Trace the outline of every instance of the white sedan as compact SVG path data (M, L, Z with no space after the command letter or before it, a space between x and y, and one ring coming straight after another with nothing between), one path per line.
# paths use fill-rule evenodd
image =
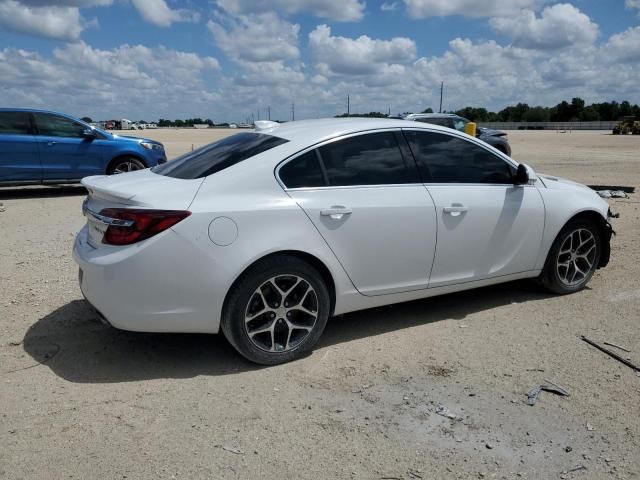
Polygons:
M134 331L223 333L243 356L260 364L276 364L295 359L309 351L320 338L329 316L525 278L536 278L550 290L562 295L583 289L597 269L608 264L611 233L608 204L587 187L555 177L540 175L482 142L455 130L408 121L375 119L329 119L286 123L258 122L255 130L232 135L157 167L116 176L94 176L82 180L89 193L82 208L88 221L75 240L74 257L80 268L80 286L86 298L113 327Z

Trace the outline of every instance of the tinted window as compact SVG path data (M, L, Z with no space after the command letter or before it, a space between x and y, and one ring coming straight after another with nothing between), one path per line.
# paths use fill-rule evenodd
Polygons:
M315 150L304 154L289 162L279 169L279 174L280 178L287 188L291 188L320 187L325 185L325 183L322 172Z
M181 179L193 179L206 177L256 155L287 142L287 140L269 135L251 132L246 132L230 136L183 155L165 164L155 167L151 170L158 174Z
M83 137L83 133L85 129L84 125L63 117L49 114L38 113L34 113L34 115L39 134L45 136L70 137Z
M328 144L319 148L330 185L335 186L393 184L412 183L414 179L409 178L396 138L392 132L382 132L355 136Z
M419 122L433 124L450 128L453 128L453 123L451 119L449 118L419 118L415 120Z
M0 112L0 134L31 134L32 130L30 124L28 112Z
M502 159L481 147L465 140L444 134L429 132L405 131L405 135L416 159L422 175L425 180L437 183L494 183L509 184L513 183L511 167Z

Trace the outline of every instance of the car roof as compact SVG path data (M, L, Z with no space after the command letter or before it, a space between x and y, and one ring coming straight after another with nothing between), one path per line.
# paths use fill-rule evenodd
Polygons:
M417 122L394 119L370 118L331 118L295 121L281 124L274 124L267 128L261 128L256 131L284 138L288 140L316 142L339 136L371 130L397 128L405 128L435 130L450 133L452 129L431 124L421 124Z
M67 116L72 117L69 115L64 113L40 109L26 108L12 108L2 107L1 106L0 111L7 112L5 111L15 112L19 112L42 113L54 114L58 115Z

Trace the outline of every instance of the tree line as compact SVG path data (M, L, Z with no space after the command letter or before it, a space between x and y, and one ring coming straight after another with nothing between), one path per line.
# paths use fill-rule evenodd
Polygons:
M525 103L519 103L514 106L508 106L498 112L491 112L484 108L468 107L458 110L454 113L476 122L550 122L585 121L616 121L625 116L634 116L640 121L640 107L636 104L625 101L619 103L615 101L585 105L585 101L578 97L574 97L571 102L563 101L552 107L534 106L532 107Z

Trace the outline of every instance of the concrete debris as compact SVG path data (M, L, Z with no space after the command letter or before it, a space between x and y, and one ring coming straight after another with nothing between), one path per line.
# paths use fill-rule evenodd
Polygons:
M244 454L244 452L238 448L226 446L222 446L221 448L226 451L236 454Z

